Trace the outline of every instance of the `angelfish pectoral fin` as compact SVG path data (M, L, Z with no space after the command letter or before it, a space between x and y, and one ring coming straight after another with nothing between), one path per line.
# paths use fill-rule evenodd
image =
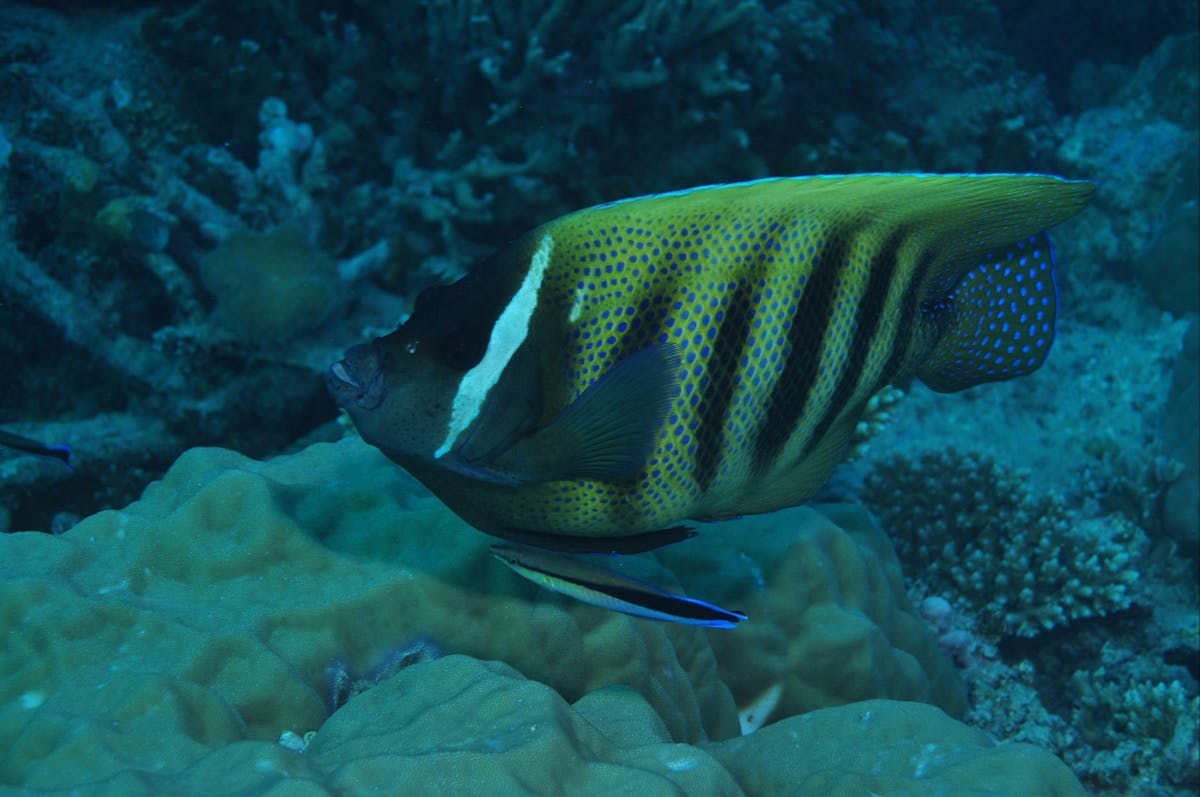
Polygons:
M654 345L628 356L590 386L547 425L517 442L496 457L492 466L523 481L536 482L570 479L595 479L607 481L623 481L635 478L644 466L678 392L681 359L676 345L669 343Z
M591 560L522 545L497 544L492 546L493 554L517 573L541 586L595 606L645 618L716 628L732 628L748 617L740 612L727 610L709 603L669 592L648 582L622 575Z

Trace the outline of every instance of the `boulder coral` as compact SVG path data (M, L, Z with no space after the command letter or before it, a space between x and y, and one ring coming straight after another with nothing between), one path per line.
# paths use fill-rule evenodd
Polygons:
M895 558L878 532L843 530L863 519L846 510L782 512L775 528L709 529L690 545L710 553L671 563L686 584L717 585L717 566L736 561L721 578L762 573L741 587L758 633L712 631L632 619L538 591L490 560L487 538L464 525L374 450L350 438L263 463L220 449L192 449L132 506L91 516L64 534L14 533L0 538L0 703L0 785L43 790L87 789L94 793L358 793L403 781L443 793L557 792L612 793L617 785L649 793L926 793L1078 794L1079 785L1056 758L1028 746L995 743L931 706L877 698L935 701L951 711L961 710L961 688L895 589ZM739 737L738 706L756 678L783 683L783 698L766 728ZM399 661L376 685L349 695L330 692L332 671L368 672ZM433 655L405 657L416 640L427 640ZM854 666L814 666L804 658L834 662L840 657ZM831 708L788 717L821 704Z
M722 676L742 706L773 684L781 685L777 714L785 716L882 696L931 703L958 717L967 709L961 680L937 647L935 639L905 595L900 565L889 541L861 508L851 505L828 505L815 508L803 507L709 526L701 533L713 543L667 549L659 556L700 595L743 610L754 622L743 623L735 634L710 635Z

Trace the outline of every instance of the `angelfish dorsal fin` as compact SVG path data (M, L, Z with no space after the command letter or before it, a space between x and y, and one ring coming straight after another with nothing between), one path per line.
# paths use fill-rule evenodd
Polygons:
M625 358L586 389L550 423L515 444L496 458L493 467L522 481L545 481L565 479L589 479L620 481L634 478L645 464L678 390L680 357L672 344L659 344L639 351Z

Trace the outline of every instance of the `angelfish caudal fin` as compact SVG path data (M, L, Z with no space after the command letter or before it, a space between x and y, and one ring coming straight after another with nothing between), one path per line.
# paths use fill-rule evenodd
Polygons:
M650 583L619 574L591 560L526 546L507 544L492 545L493 554L517 573L539 585L589 604L639 617L714 628L732 628L748 617L740 612L727 610L709 603L669 592Z

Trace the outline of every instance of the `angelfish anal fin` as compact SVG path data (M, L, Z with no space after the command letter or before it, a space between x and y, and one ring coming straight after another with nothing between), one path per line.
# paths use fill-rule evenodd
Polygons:
M714 628L732 628L748 617L740 612L728 610L706 602L670 592L650 583L621 574L598 563L595 558L577 557L522 545L498 544L492 546L492 554L520 575L546 588L595 606L644 618Z

